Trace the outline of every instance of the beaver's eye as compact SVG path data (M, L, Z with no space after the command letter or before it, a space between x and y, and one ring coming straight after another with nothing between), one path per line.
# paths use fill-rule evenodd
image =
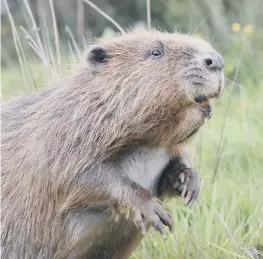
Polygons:
M159 56L163 53L158 49L154 49L153 51L152 49L152 55L155 56Z

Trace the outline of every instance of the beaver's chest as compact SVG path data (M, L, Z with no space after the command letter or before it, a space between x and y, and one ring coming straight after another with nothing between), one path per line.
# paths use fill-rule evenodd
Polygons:
M85 258L102 259L120 259L127 258L140 241L143 236L131 221L121 217L118 222L112 221L105 221L103 229L99 230L101 234L96 238L98 241L89 252ZM167 151L164 149L153 149L141 148L137 150L122 156L120 160L116 164L116 169L126 172L130 179L139 184L146 189L149 190L152 195L156 195L157 189L157 185L163 170L170 160Z
M161 175L163 170L168 163L169 162L169 158L167 150L161 149L139 148L133 152L127 154L123 156L117 163L116 167L120 170L128 175L130 179L149 191L152 195L156 195L157 184Z

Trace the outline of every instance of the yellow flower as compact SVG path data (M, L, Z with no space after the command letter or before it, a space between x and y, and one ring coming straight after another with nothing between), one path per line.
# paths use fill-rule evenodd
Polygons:
M241 28L241 25L238 23L233 23L232 26L232 30L235 32L239 32Z
M250 24L246 24L243 28L243 30L244 32L249 34L252 33L253 33L253 26Z
M230 63L228 63L227 65L226 63L225 70L225 71L230 72L232 72L234 70L234 66Z

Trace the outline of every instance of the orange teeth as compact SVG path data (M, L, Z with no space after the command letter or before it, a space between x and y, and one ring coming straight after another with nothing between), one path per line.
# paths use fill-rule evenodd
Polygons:
M201 106L208 106L209 105L209 101L204 101L198 104Z
M209 105L209 101L208 98L207 98L203 96L198 96L200 97L196 97L195 100L196 103L202 106L208 106Z

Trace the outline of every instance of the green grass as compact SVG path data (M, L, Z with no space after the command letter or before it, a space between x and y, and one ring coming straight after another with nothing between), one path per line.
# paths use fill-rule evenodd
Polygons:
M32 78L30 78L30 80L31 84L25 84L23 80L22 74L21 74L19 69L15 67L7 69L2 70L1 73L2 89L2 93L3 97L7 98L11 97L15 95L22 95L26 93L34 90L43 86L44 82L45 82L47 77L46 73L45 68L38 63L33 62L30 64L32 71Z
M195 166L202 176L202 188L197 201L192 208L185 207L179 199L174 199L167 202L167 206L172 213L175 225L175 233L168 234L165 239L152 229L130 258L150 258L182 258L186 259L205 258L210 259L247 258L263 258L263 120L263 83L262 68L263 52L262 48L263 36L263 30L255 25L252 33L246 33L243 26L247 22L242 20L245 13L252 13L260 8L255 3L252 10L241 7L237 21L241 21L241 27L239 31L231 31L231 22L224 22L225 27L220 28L225 34L224 39L213 44L224 55L226 75L230 80L239 82L233 84L227 80L226 90L222 99L216 103L213 117L199 134L192 148ZM25 93L44 86L46 81L50 81L50 71L43 64L43 60L49 60L52 69L56 70L57 66L55 47L53 42L47 38L44 45L45 53L39 48L38 55L42 56L42 62L36 61L36 57L32 60L22 42L17 48L20 56L20 69L17 64L9 66L2 71L1 76L3 97L7 98ZM77 50L74 46L74 41L72 40L68 43L70 47L68 53L71 58ZM215 33L206 25L202 36ZM13 25L13 35L21 35L17 25ZM35 44L38 37L36 30L30 33ZM207 15L200 10L200 15L196 18L201 22ZM57 32L51 30L44 33L52 38ZM256 251L262 255L253 257L251 252ZM167 13L167 22L174 17ZM196 36L200 36L201 32L198 30ZM250 1L243 0L250 6ZM196 10L196 3L191 6ZM173 5L173 1L169 1L169 5ZM184 4L179 6L184 10ZM216 26L223 26L220 22ZM223 46L222 41L228 43Z

